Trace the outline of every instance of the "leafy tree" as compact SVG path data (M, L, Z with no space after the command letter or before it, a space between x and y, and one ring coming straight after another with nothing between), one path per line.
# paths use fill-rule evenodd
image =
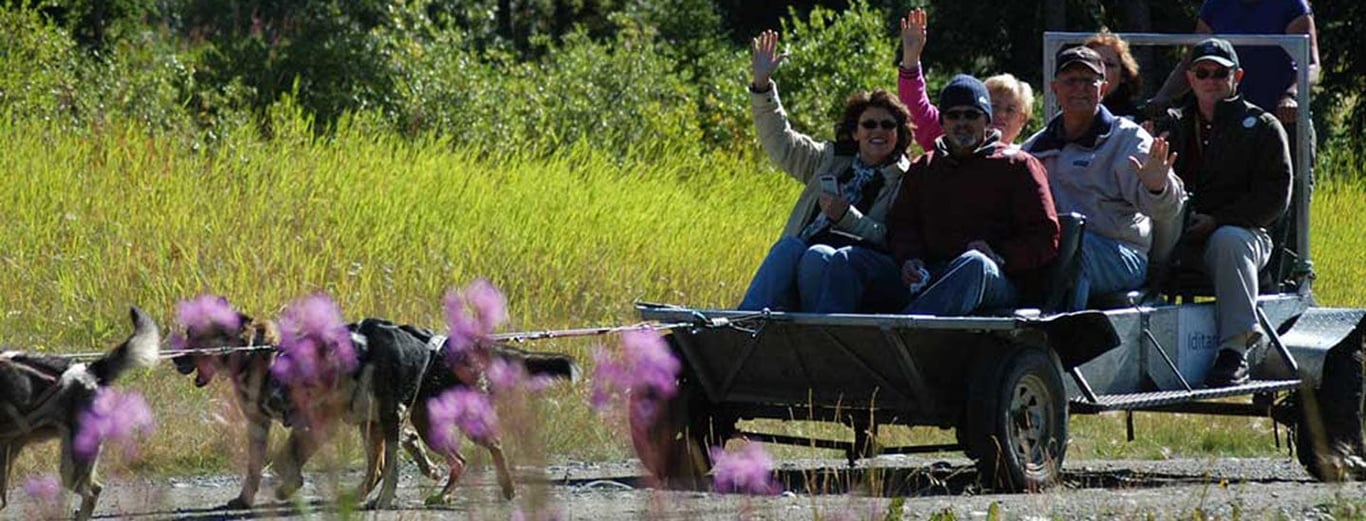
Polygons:
M1318 2L1314 4L1316 22L1318 29L1322 68L1321 88L1323 94L1314 101L1317 116L1325 116L1352 107L1341 124L1348 135L1359 136L1366 131L1366 105L1361 98L1361 93L1366 92L1366 30L1366 5L1361 2L1340 0Z
M383 32L391 26L390 3L384 0L188 0L185 9L185 30L190 38L204 40L208 45L196 74L197 83L222 90L234 85L243 86L253 107L260 111L284 94L297 91L297 104L317 118L319 130L325 128L344 112L367 109L390 110L394 101L393 75L383 41Z

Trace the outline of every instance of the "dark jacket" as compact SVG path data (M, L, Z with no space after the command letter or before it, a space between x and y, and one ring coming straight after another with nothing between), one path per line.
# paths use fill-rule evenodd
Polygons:
M1199 146L1202 139L1198 109L1195 100L1181 108L1168 111L1171 118L1165 123L1170 132L1171 150L1179 154L1174 169L1185 184L1193 211L1211 216L1218 225L1231 225L1249 228L1267 228L1285 213L1289 204L1292 182L1292 167L1286 132L1274 116L1236 96L1218 103L1208 146Z
M1057 215L1044 168L1037 159L1024 151L1009 151L997 144L998 133L993 132L990 139L971 156L961 159L950 156L940 141L936 149L918 158L903 177L900 191L888 217L888 243L899 265L915 257L927 262L948 261L963 253L968 242L981 239L1005 260L1004 271L1014 274L1041 267L1056 258L1059 235Z

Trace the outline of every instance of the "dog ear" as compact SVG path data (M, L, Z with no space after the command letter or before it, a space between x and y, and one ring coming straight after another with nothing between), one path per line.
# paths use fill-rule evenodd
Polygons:
M270 320L259 321L259 334L264 345L278 346L281 342L281 336L279 328L275 322Z
M280 342L280 335L278 327L273 321L265 320L254 320L242 330L242 341L247 345L261 345L278 346Z

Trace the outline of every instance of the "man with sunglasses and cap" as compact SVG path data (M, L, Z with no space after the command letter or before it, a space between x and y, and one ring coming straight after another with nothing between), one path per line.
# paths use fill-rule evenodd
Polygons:
M1176 154L1169 154L1166 139L1154 138L1129 119L1116 117L1100 103L1105 82L1103 59L1095 50L1082 46L1063 49L1057 56L1052 90L1062 111L1023 145L1023 149L1037 157L1046 169L1058 213L1080 213L1087 218L1080 254L1080 271L1068 305L1072 309L1085 308L1090 297L1138 289L1146 279L1154 218L1166 222L1179 217L1185 196L1182 182L1171 169Z
M902 313L962 316L983 309L1015 307L1019 301L1018 278L1031 276L1057 256L1059 226L1042 164L1029 155L1002 144L1000 131L988 127L994 114L986 85L971 76L956 75L941 92L939 118L945 133L935 141L935 148L915 161L905 175L887 222L887 236L892 258L870 263L867 258L884 254L858 247L831 262L823 285L827 302L857 303L863 292L894 293L903 302L911 300Z
M1202 267L1214 284L1220 350L1204 382L1211 387L1238 385L1248 380L1247 350L1263 340L1255 312L1259 270L1267 263L1273 246L1267 230L1287 210L1291 194L1292 170L1287 134L1275 115L1255 105L1238 93L1238 84L1245 75L1233 46L1223 39L1210 38L1195 46L1186 76L1195 98L1183 107L1170 110L1170 141L1180 154L1174 170L1191 190L1190 211L1178 252L1178 259L1190 258L1193 267Z

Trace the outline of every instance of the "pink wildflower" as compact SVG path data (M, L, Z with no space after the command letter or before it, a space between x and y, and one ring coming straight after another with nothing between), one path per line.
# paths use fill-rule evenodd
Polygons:
M102 444L106 442L114 442L121 446L126 456L136 453L135 437L149 435L154 429L155 423L151 410L141 395L135 392L124 393L112 388L102 387L97 390L90 409L81 412L78 418L78 426L73 443L76 456L87 461L97 455Z
M465 298L476 313L481 333L490 334L495 331L509 319L505 296L490 281L481 278L474 281L465 289Z
M433 448L447 452L453 452L459 449L459 439L453 435L453 428L458 428L476 442L486 442L497 436L498 426L498 418L487 396L482 393L466 388L457 388L448 391L428 401L428 410Z
M652 391L661 397L668 398L674 396L677 390L677 377L681 369L681 364L657 331L646 329L628 330L622 334L622 342L627 359L635 378L635 389Z
M50 474L34 477L27 480L23 486L23 489L28 496L42 503L46 503L55 502L60 496L62 489L61 484L57 477Z
M760 444L751 442L746 444L737 452L727 452L720 447L712 447L709 452L713 461L713 479L715 488L718 492L727 493L731 492L764 495L775 494L779 488L773 477L773 461Z
M590 402L594 409L601 413L606 412L614 401L622 398L621 394L628 391L633 386L633 380L629 371L624 362L601 346L594 348L593 355L595 366Z
M657 400L670 398L677 394L677 379L682 366L658 332L648 329L637 329L624 332L622 336L623 349L620 356L613 356L601 348L596 349L594 354L595 366L593 387L589 402L600 412L607 410L613 402L624 401L629 394L633 399L632 417L651 421L657 408Z
M280 321L281 337L280 354L272 365L272 374L287 385L296 386L308 386L334 382L338 376L349 373L358 366L358 360L340 310L336 303L325 294L319 293L302 298L289 306Z
M492 335L508 318L505 298L499 290L486 279L478 279L462 290L450 290L442 301L449 333L444 353L452 366L467 363L469 356L491 340Z
M214 295L204 294L189 300L183 300L177 304L178 321L189 331L206 331L218 328L230 331L234 331L241 327L241 315L231 306L226 298Z
M512 362L502 358L495 358L490 364L486 374L494 392L505 392L528 386L529 378L524 366L520 363Z

